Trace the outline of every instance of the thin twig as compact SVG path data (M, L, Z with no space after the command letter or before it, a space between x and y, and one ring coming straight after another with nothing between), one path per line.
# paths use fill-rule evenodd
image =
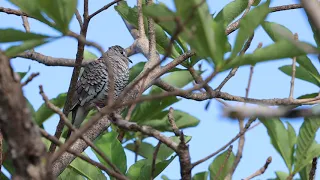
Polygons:
M83 24L81 16L78 10L79 9L76 9L75 14L77 20L81 29L83 28Z
M140 148L141 140L137 139L139 140L135 140L134 143L134 154L135 152L134 162L137 162L138 160L138 153Z
M267 169L269 165L272 161L272 158L273 157L269 156L265 163L263 167L262 167L254 173L243 180L249 180L257 176L264 174L264 173Z
M303 7L299 4L289 4L291 5L287 5L272 7L270 8L270 12L275 12L287 10L302 8ZM227 36L228 35L232 33L239 28L240 21L241 19L238 20L232 23L227 27L225 32L226 32Z
M105 171L108 175L112 176L118 179L122 179L126 180L128 179L124 176L120 174L113 171L102 164L98 162L94 161L88 157L71 149L69 149L66 151L78 157L92 165L95 166L100 169ZM56 137L52 136L44 130L40 128L39 129L39 130L42 136L49 140L53 143L57 145L57 146L61 146L63 143L59 141Z
M222 151L227 147L231 145L234 142L240 137L245 134L248 129L253 122L255 121L256 117L252 118L250 118L246 124L242 132L240 132L232 139L226 144L222 147L213 153L209 155L204 158L197 161L193 163L192 164L192 168L193 168L198 165L204 162L212 157L216 155Z
M216 180L221 179L219 177L224 168L227 163L232 151L233 147L234 146L230 145L227 151L227 153L224 161L223 164L222 163L215 177L215 179L218 179Z
M290 83L290 88L289 99L291 100L293 99L294 87L294 83L296 71L296 57L293 57L292 60L292 75ZM296 32L294 35L294 40L298 41L296 40L298 40L298 35Z
M106 10L113 5L123 0L115 0L111 2L101 8L95 12L88 16L89 21L91 19L98 14Z
M220 91L227 82L234 76L237 71L239 67L236 67L232 69L227 76L215 90L216 91ZM240 52L239 54L241 55L245 54L245 53L249 48L254 37L254 35L253 33L246 42L243 48Z
M82 38L77 38L78 40L77 50L75 64L72 75L70 81L69 89L68 89L66 101L63 109L63 113L66 117L69 114L72 103L72 98L76 90L76 86L80 72L81 66L83 60L84 54L84 50L89 23L88 15L89 11L89 4L88 0L84 0L84 4L83 21L82 27L80 30L80 35L75 34L80 37ZM58 140L59 139L62 133L64 126L64 121L60 118L59 122L56 129L55 136ZM51 143L49 150L50 154L51 153L55 152L56 145L52 144ZM74 32L69 32L69 36L70 36L74 35L72 33ZM101 51L102 48L97 48Z
M40 93L48 108L49 108L59 115L60 116L60 120L61 118L67 126L69 128L76 133L78 133L77 129L71 124L67 118L60 109L50 102L43 90L43 88L40 84L39 89L40 89ZM82 135L80 135L80 138L86 142L89 146L101 156L103 160L107 162L109 166L113 168L115 172L121 174L119 169L113 164L105 154L101 151L88 139Z
M152 161L151 172L151 180L153 180L155 175L155 168L157 157L160 147L162 143L159 141L155 148L153 155Z
M3 136L0 128L0 170L1 172L2 165L4 161L3 154L4 154L3 143Z
M175 119L173 114L174 112L174 110L171 106L169 109L168 118L169 122L171 125L173 131L176 136L180 136L181 133L177 126L175 122Z
M315 175L317 167L317 163L318 157L314 157L316 158L313 158L312 162L312 166L309 173L309 180L314 180L315 179Z
M25 82L21 83L21 86L25 86L26 85L33 80L33 78L37 77L40 73L38 71L37 73L33 73L29 76Z

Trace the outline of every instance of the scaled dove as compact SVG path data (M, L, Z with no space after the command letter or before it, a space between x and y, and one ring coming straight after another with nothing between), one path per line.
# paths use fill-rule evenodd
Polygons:
M76 85L76 91L73 96L71 109L72 115L72 124L78 129L90 110L95 107L101 108L105 106L108 100L109 82L107 65L107 61L109 61L113 71L115 85L114 90L114 98L118 97L128 83L129 77L129 68L128 66L129 62L132 62L127 56L124 49L118 45L110 47L105 53L105 57L101 57L97 60L91 62L83 68L84 70Z

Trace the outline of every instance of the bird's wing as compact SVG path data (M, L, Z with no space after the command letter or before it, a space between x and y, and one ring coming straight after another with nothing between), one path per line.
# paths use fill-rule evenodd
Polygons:
M107 80L108 78L107 68L106 68L105 64L98 60L90 63L84 67L84 70L82 75L78 81L76 87L76 91L73 96L71 109L75 108L78 105L83 106L89 104L95 99L100 92L104 90L105 86L107 86L108 82Z

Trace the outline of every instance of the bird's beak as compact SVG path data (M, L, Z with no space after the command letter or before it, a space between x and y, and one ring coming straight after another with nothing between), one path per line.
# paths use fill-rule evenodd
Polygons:
M128 57L128 61L131 63L133 63L132 60L131 61Z

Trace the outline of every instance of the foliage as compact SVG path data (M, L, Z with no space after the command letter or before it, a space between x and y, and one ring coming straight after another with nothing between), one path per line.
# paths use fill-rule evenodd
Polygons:
M200 61L206 61L213 70L218 74L236 67L295 57L298 64L295 70L295 78L320 86L320 73L307 55L312 54L319 54L319 44L320 34L318 29L309 21L317 46L294 39L293 33L283 25L272 22L266 20L270 12L270 0L264 1L256 0L251 8L240 21L234 44L231 46L226 30L232 22L244 12L248 5L248 0L235 0L228 4L219 12L214 17L210 14L207 2L200 0L174 0L175 11L160 2L150 5L143 5L143 17L146 23L148 17L155 20L156 48L158 53L164 55L168 52L170 58L175 59L187 52L193 51L197 54L181 63L182 67L176 67L160 76L162 81L176 88L184 88L194 81L194 77L188 71ZM118 137L121 131L116 127L112 127L93 142L119 170L123 174L131 180L152 178L152 164L154 159L154 178L158 176L177 156L176 152L164 144L157 147L146 141L147 137L138 132L125 132L124 141L119 141ZM26 32L13 28L0 29L0 42L10 45L3 51L7 57L15 57L22 53L70 34L69 25L74 15L78 4L78 0L35 0L31 1L19 0L9 0L15 5L34 19L52 28L58 32L58 37L38 32ZM287 168L287 172L275 171L277 179L285 179L289 176L299 174L301 179L308 179L312 158L320 156L320 145L315 140L316 133L320 126L320 118L314 117L305 119L297 135L290 122L285 123L279 118L269 118L259 117L260 122L266 127L272 145L281 156ZM130 122L143 126L149 126L159 131L170 133L174 131L168 119L169 108L182 100L176 96L168 96L163 98L146 101L137 104L132 111ZM226 178L236 158L234 152L226 150L213 159L207 170L193 175L192 180L219 179ZM100 169L80 159L76 158L63 172L57 179L106 179L108 175L104 174ZM241 53L245 44L254 33L260 26L274 42L251 53ZM195 127L200 123L200 119L184 110L176 109L173 114L177 128L181 130ZM129 6L125 1L115 6L116 13L134 28L138 28L138 8ZM34 121L39 127L43 128L43 123L55 114L44 102L36 111L27 99L28 106ZM146 62L139 62L130 68L130 83L145 69ZM67 97L67 93L61 93L49 101L59 108L63 108ZM144 93L142 97L158 95L165 91L153 84L148 91ZM136 153L141 158L129 167L127 163L127 155L126 150ZM10 174L15 173L11 158L7 158L2 164ZM289 65L284 65L278 69L288 76L292 76L293 68ZM84 53L84 60L96 60L98 56L86 49ZM98 153L94 152L99 162L109 168L112 168ZM318 92L301 96L298 99L312 98L318 96ZM181 140L176 136L169 137L174 143L179 144ZM92 110L86 120L87 121L97 112ZM19 72L20 78L24 78L27 72ZM9 179L5 174L1 173L0 179ZM123 117L128 116L128 109L122 112ZM191 136L185 135L186 142L191 141ZM144 32L148 32L148 26L145 22ZM203 72L200 68L196 73L201 76ZM158 149L158 155L154 157L154 152ZM165 175L162 179L168 179Z

